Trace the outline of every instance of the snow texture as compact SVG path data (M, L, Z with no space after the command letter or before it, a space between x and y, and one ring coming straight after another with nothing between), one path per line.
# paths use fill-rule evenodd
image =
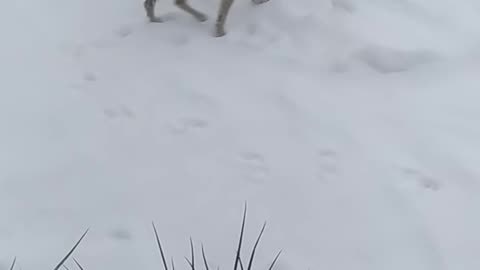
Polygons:
M0 216L0 269L8 269L13 257L18 256L17 269L52 269L88 226L92 229L74 255L88 269L160 269L161 265L150 224L156 222L168 257L174 256L180 269L188 266L182 259L189 251L188 239L192 235L197 248L204 242L212 268L229 269L233 262L244 200L249 202L246 247L251 247L264 220L269 222L257 256L257 268L265 270L279 249L285 249L275 269L384 270L480 270L480 105L480 45L480 0L274 0L256 7L247 0L236 0L227 24L228 35L222 38L211 37L218 0L191 0L192 5L209 14L210 20L200 24L167 1L159 1L157 11L167 22L159 24L148 24L140 0L48 0L44 1L0 1Z

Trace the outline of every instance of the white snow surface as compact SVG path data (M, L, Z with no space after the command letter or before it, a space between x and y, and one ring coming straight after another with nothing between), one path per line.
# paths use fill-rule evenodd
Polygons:
M87 227L91 230L74 255L86 269L162 269L150 222L155 221L168 257L174 257L178 268L188 269L183 257L189 253L188 239L192 235L199 255L200 242L204 244L212 269L232 269L244 201L249 202L244 261L264 220L269 222L256 257L255 269L266 269L278 250L284 249L276 270L320 269L337 270L469 270L480 269L480 9L479 0L274 0L256 7L247 0L235 1L224 38L211 37L218 0L191 0L192 5L208 13L210 20L202 24L175 8L171 1L159 0L157 12L168 20L161 24L147 24L141 0L62 0L28 1L13 0L0 2L0 270L8 269L14 256L18 256L16 269L53 269ZM66 264L74 269L71 259Z

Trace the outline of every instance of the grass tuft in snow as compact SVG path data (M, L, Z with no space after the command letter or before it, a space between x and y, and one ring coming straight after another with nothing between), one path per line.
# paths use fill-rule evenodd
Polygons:
M241 251L244 235L247 211L247 204L245 203L243 214L242 223L239 237L234 266L234 270L240 267L240 270L245 270L244 265L241 258ZM59 270L61 267L65 270L71 270L64 263L69 259L85 237L89 231L89 229L87 229L75 244L56 266L53 270ZM265 222L262 227L253 247L250 256L247 269L246 270L252 270L253 263L257 249L257 248L264 233L267 223ZM155 237L159 252L163 262L164 270L169 270L168 267L167 262L157 229L154 222L151 223L154 231ZM191 268L191 270L195 270L195 260L194 243L192 237L190 237L190 244L191 258L184 257ZM204 246L202 242L201 249L205 270L210 270ZM272 270L282 251L279 251L275 257L268 270ZM74 256L72 259L79 270L85 270L84 268ZM17 260L16 256L13 260L9 270L14 270ZM175 270L174 258L172 256L171 261L171 270ZM221 269L217 266L217 270Z
M247 204L245 203L240 233L238 244L234 265L234 270L238 270L239 266L241 270L245 270L243 263L241 257L241 252L244 236L245 227L247 212ZM247 268L246 270L252 270L254 260L257 249L261 239L266 227L266 221L262 227L253 247L248 264ZM167 265L164 251L155 225L152 221L152 225L155 235L156 241L161 257L164 266L164 270L169 270ZM195 261L194 244L192 239L190 236L190 241L191 259L185 257L186 262L190 265L191 270L195 270ZM201 248L204 265L206 270L209 270L209 267L205 252L204 244L201 244ZM282 252L283 251L279 251L275 257L269 268L269 270L273 269L276 263ZM171 257L171 264L173 270L175 269L174 263L174 259ZM217 267L217 270L221 268Z

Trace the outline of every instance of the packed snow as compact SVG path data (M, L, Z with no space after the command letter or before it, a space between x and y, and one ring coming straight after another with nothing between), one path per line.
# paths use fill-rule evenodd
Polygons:
M204 244L212 269L229 269L233 266L244 201L248 201L245 260L265 219L268 225L256 257L255 268L266 269L279 249L284 249L275 269L382 270L480 270L480 79L480 0L272 0L261 6L252 6L249 0L236 0L227 23L227 37L211 37L219 0L191 0L191 4L210 15L208 21L200 24L166 0L158 0L157 13L167 20L160 24L147 23L141 0L71 0L21 1L0 2L0 216L0 270L7 270L16 255L16 270L53 269L88 227L90 231L73 256L87 269L162 269L150 222L155 221L168 258L174 257L178 268L189 268L183 257L189 254L189 236L193 238L198 255L200 243ZM76 266L70 259L66 264L72 270Z

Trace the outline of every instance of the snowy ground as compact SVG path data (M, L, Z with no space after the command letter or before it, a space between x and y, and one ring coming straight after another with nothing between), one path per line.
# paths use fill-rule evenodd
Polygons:
M249 247L265 218L269 224L257 258L257 267L264 270L279 248L285 249L276 269L461 270L480 269L480 223L480 91L480 2L476 0L276 0L254 9L247 0L236 0L228 25L229 35L221 39L211 38L212 19L200 25L165 0L159 1L158 12L170 20L163 24L147 24L139 0L49 0L45 1L1 1L0 75L0 270L7 269L13 257L18 256L18 269L52 269L88 226L92 229L75 256L89 269L161 269L149 222L155 220L168 254L184 267L182 256L188 254L188 237L205 244L212 266L232 267L243 202L249 201L247 227ZM214 17L218 0L192 0L192 4Z

